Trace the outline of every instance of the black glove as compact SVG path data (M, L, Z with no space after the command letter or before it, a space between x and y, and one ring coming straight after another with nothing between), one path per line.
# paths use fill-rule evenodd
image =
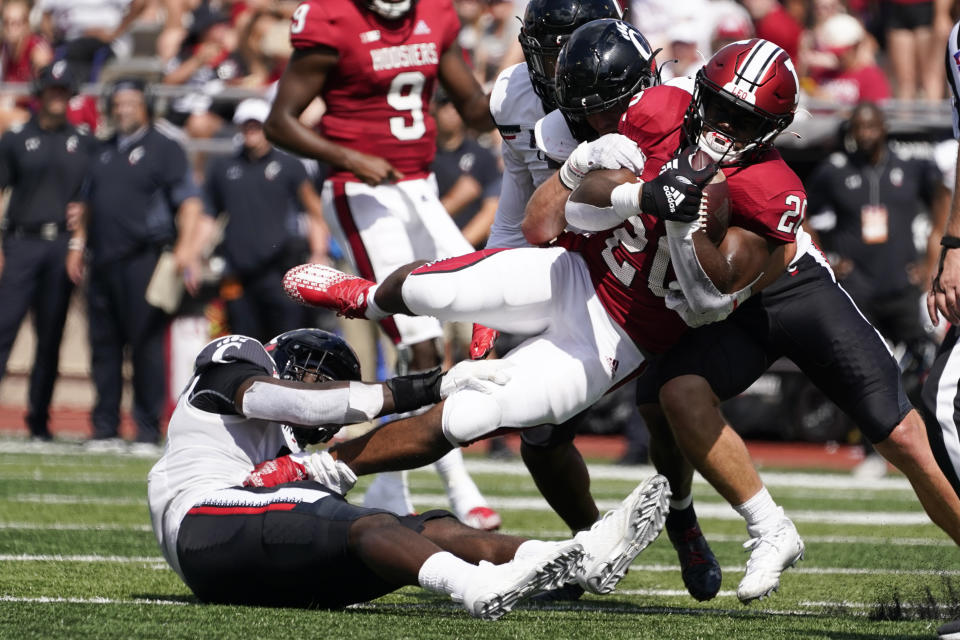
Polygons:
M403 413L428 405L440 402L440 385L442 377L442 370L438 367L424 373L394 377L385 383L392 392L394 399L394 412Z
M686 148L655 178L642 185L640 204L642 212L667 220L690 223L698 219L703 188L718 170L718 165L712 161L699 171L691 166L691 159L698 150L698 146L692 145Z

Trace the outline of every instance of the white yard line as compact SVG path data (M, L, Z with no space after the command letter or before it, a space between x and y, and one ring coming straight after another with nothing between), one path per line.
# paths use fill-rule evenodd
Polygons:
M912 490L906 478L896 475L878 479L857 479L846 473L816 473L761 471L761 476L768 487L827 489L857 489L870 491L887 490ZM41 454L29 462L37 466L58 466L63 464L54 457L82 456L88 458L102 459L105 463L112 459L120 463L144 460L123 454L100 454L88 452L76 444L68 443L45 443L41 446L20 440L0 439L0 454ZM652 466L621 466L609 464L590 464L591 477L595 479L638 482L654 473ZM470 473L501 475L530 476L522 461L496 461L469 457L465 460ZM20 459L13 461L0 461L0 466L7 464L23 464L25 460ZM706 484L699 475L694 478L697 483Z
M0 530L38 530L42 531L47 530L54 531L58 530L65 531L107 531L105 530L148 532L152 531L151 526L146 524L133 524L127 525L112 523L89 523L85 524L79 523L40 523L18 522L0 522Z
M108 563L131 564L143 563L150 564L161 564L165 562L163 557L140 556L94 555L96 554L80 555L42 554L0 554L0 562L65 562L88 563Z
M84 598L66 597L23 597L7 595L1 595L0 602L21 603L40 603L44 604L51 603L92 604L107 604L140 605L148 604L153 605L189 605L193 603L176 600L150 599L138 599L124 600L101 597Z
M857 512L833 510L791 510L789 514L792 520L799 523L839 524L888 526L901 525L916 525L931 524L928 517L923 511L909 512L875 512L869 511ZM80 496L65 494L23 494L0 498L0 502L48 504L75 504L113 506L137 506L146 504L145 498ZM552 511L542 497L520 497L488 496L488 502L492 508L500 510L524 510L544 512ZM738 520L742 519L729 505L721 503L702 503L697 506L698 515L701 519ZM414 505L447 505L447 499L444 494L412 494ZM605 499L597 501L598 508L603 511L615 508L620 504L620 500ZM354 503L362 504L362 496L355 496Z
M0 554L0 562L63 562L86 563L143 564L164 564L163 557L138 556L98 555L94 554L78 555L44 554ZM827 567L812 568L796 567L789 570L791 574L820 575L879 575L922 576L953 576L960 575L960 570L883 569ZM677 565L647 564L631 564L631 570L638 572L663 573L678 572ZM721 571L731 573L743 573L743 566L724 566Z
M879 546L886 546L890 545L899 546L944 547L956 548L956 544L951 539L890 537L872 536L816 536L802 535L804 543L833 544L867 544ZM570 531L564 530L510 528L500 529L501 533L536 539L563 539L570 536ZM705 533L708 542L731 542L742 543L747 540L746 532L742 535L711 533Z

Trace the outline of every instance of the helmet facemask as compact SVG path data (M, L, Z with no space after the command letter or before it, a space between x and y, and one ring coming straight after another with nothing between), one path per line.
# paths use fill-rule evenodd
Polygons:
M395 20L400 18L407 14L412 8L414 0L402 0L399 2L389 2L386 0L366 0L365 5L368 9L387 20Z
M535 92L543 102L548 112L556 107L555 73L557 57L564 42L568 39L569 35L549 35L543 39L551 42L544 42L527 34L522 28L519 39L524 56L527 63L528 72Z

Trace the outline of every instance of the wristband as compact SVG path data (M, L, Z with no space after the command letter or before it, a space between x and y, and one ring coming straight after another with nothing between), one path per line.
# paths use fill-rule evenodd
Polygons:
M611 205L618 215L625 220L632 216L637 215L641 212L640 201L640 195L642 191L643 183L639 182L630 183L629 182L618 185L612 190L610 195Z
M585 176L571 167L568 161L561 166L558 172L558 179L564 187L572 191L580 184Z
M392 393L394 400L394 413L403 413L417 409L424 406L438 403L441 399L440 392L441 371L438 367L425 373L394 377L385 383Z
M948 250L953 249L960 248L960 237L953 236L949 235L943 235L940 241L941 246Z

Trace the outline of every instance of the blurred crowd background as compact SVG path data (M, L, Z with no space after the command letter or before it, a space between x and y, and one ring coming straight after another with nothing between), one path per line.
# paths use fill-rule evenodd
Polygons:
M831 201L829 185L823 184L824 164L865 152L872 142L848 121L857 103L876 102L885 138L880 142L919 170L894 175L917 182L908 202L889 206L883 214L906 222L884 224L893 232L905 229L911 246L883 259L902 271L896 291L876 291L889 281L861 284L861 306L869 309L879 293L906 303L865 312L889 340L913 389L924 375L940 333L922 319L921 293L928 285L937 255L926 251L949 202L956 156L944 64L945 41L960 9L954 0L631 0L626 15L658 49L663 79L692 74L722 44L759 35L778 44L794 58L803 90L800 115L778 143L789 164L821 197L811 199L808 221L842 277L859 274L855 256L843 254L842 202ZM235 155L241 145L252 144L247 124L263 121L256 102L238 115L238 105L252 97L268 100L290 54L287 25L298 3L284 0L1 0L0 5L0 133L27 123L39 100L30 87L41 68L65 60L80 90L69 102L68 120L100 138L110 135L113 125L104 99L115 80L134 77L144 81L150 116L158 128L184 146L197 183L207 190L218 159ZM439 130L436 172L442 199L472 245L482 247L496 208L500 181L499 141L496 134L473 135L441 96L435 106ZM726 409L736 427L746 436L788 440L858 442L858 431L788 363L781 363ZM194 353L210 338L237 329L235 300L258 294L243 290L220 249L210 248L199 288L172 307L166 343L167 396L172 403L188 374ZM524 0L453 0L462 22L459 42L481 83L489 88L501 70L524 59L517 40ZM61 377L53 405L91 406L92 396L83 285L75 290L60 356ZM324 231L312 199L298 192L301 212L284 222L283 265L314 259L341 260L337 245L316 239ZM362 354L366 379L385 376L395 357L370 323L342 323L328 314L295 308L292 325L316 325L343 331ZM585 423L586 431L627 434L624 463L646 462L646 442L642 424L634 423L629 387L604 399ZM31 324L24 321L0 386L0 405L25 405L26 378L35 365ZM464 357L470 329L451 327L447 348L449 362ZM319 191L325 168L305 161L302 174ZM318 99L303 117L312 124L319 120L325 107ZM221 216L221 238L229 238L229 218ZM257 338L268 339L275 328L263 325ZM262 211L265 225L276 211ZM498 349L510 347L507 336Z

